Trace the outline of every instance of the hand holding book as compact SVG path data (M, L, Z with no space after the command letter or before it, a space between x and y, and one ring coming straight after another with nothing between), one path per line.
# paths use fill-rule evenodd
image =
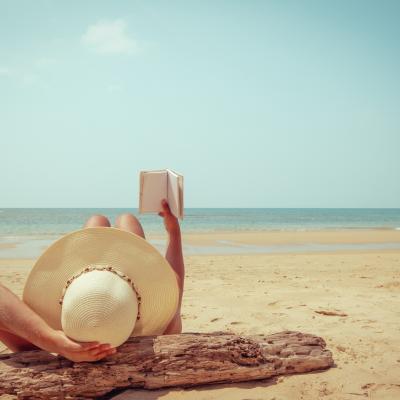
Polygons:
M166 199L162 199L161 203L163 210L164 211L159 212L158 215L164 218L164 223L166 231L171 235L175 234L180 233L180 227L178 221L178 219L172 214L168 203Z
M139 210L140 213L155 213L164 212L164 210L161 202L164 198L167 201L169 208L171 214L178 218L183 219L183 176L169 169L164 170L142 171L140 174L140 187Z

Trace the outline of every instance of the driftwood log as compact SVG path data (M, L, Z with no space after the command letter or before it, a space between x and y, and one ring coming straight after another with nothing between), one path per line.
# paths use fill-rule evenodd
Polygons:
M41 351L33 351L0 355L0 394L12 394L21 399L64 399L91 398L109 393L115 389L128 388L139 388L154 389L177 386L184 387L212 383L227 383L263 379L286 374L301 373L325 369L333 365L332 355L322 338L298 332L286 331L270 335L240 336L227 332L201 333L186 333L174 335L138 337L131 337L114 355L96 363L74 363L64 358Z

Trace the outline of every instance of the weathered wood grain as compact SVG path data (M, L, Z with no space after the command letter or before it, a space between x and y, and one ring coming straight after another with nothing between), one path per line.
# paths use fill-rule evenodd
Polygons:
M16 395L21 399L64 399L91 398L106 394L117 388L141 388L154 389L177 386L185 387L210 383L237 382L269 378L279 375L307 372L326 369L333 365L332 353L326 349L324 340L313 335L296 332L286 331L270 335L239 336L229 333L220 332L206 333L186 333L174 335L134 337L120 347L117 354L95 363L74 363L61 357L41 351L33 351L0 355L0 394Z

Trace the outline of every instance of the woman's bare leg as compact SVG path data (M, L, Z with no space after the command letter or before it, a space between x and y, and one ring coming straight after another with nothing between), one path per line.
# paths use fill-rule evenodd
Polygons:
M125 213L118 216L115 223L115 227L119 229L131 232L136 234L140 236L145 239L145 235L142 226L139 221L134 215L129 213Z
M109 227L111 226L110 222L107 217L106 217L102 215L93 215L88 219L84 225L84 228L91 227Z

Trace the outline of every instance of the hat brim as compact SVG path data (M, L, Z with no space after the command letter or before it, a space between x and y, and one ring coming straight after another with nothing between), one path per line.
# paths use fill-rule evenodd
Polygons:
M115 228L107 227L96 227L82 229L65 235L50 245L38 259L34 265L27 279L23 294L23 301L45 320L54 329L61 330L61 307L59 300L67 280L73 275L89 265L97 264L111 266L129 276L134 282L138 289L141 299L140 319L136 323L131 336L162 335L177 311L179 300L179 290L176 274L163 256L147 241L135 234Z

